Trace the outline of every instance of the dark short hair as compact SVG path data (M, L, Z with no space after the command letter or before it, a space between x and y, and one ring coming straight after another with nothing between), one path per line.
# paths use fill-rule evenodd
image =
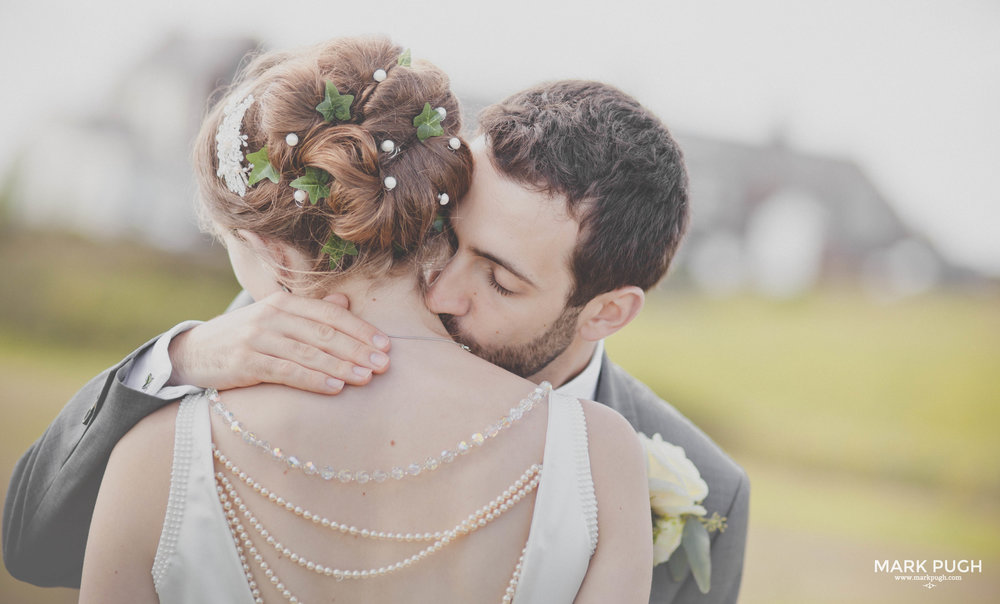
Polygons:
M574 283L567 305L580 306L599 294L632 284L648 291L664 276L688 223L688 180L680 148L660 120L631 97L610 85L591 81L567 80L542 84L517 93L481 112L480 127L486 138L493 165L508 178L546 193L566 196L568 213L580 223L581 234L570 260Z

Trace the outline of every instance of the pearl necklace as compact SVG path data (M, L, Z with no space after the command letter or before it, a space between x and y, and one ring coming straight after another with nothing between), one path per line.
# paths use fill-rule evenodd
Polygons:
M218 390L210 389L208 398L213 404L211 409L225 420L233 433L242 436L243 441L268 453L272 459L286 464L290 469L299 470L309 476L315 476L331 482L335 477L342 483L356 482L362 485L369 482L382 483L388 479L401 480L408 476L415 477L425 472L431 472L482 445L488 440L496 437L533 409L553 387L546 381L535 387L530 395L522 400L495 423L489 425L482 431L473 433L468 440L460 440L453 448L443 450L438 456L429 456L421 463L414 462L403 466L395 466L388 470L381 469L352 471L346 469L336 470L330 465L319 466L311 461L302 462L298 456L286 453L281 447L273 446L266 440L258 437L256 433L248 430L222 402Z
M377 568L358 570L335 569L310 560L294 552L272 536L246 505L229 480L221 471L216 473L217 491L239 554L244 572L256 603L262 603L259 588L250 570L248 555L286 600L294 604L299 601L284 584L263 558L238 517L239 512L266 543L274 548L280 558L285 557L310 571L341 581L347 579L366 579L390 574L421 561L463 536L482 528L508 511L539 485L542 467L536 463L531 466L500 495L449 530L419 534L363 529L330 520L285 500L250 477L212 444L213 456L235 477L250 487L253 491L279 507L313 523L340 533L371 539L412 542L433 540L433 544L398 562ZM525 548L522 552L502 600L505 604L511 601L521 574Z

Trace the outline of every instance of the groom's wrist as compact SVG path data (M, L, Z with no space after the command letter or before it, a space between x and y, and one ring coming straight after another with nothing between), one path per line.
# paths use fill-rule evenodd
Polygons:
M169 387L184 384L176 380L174 364L170 352L171 345L180 337L188 333L190 329L199 325L200 321L186 321L175 326L155 340L151 345L139 351L131 362L128 374L122 378L123 384L130 389L161 398L175 398L179 394L166 391L177 389Z
M187 368L187 360L189 357L186 353L186 344L190 334L190 330L186 330L172 337L166 347L166 363L165 367L169 367L169 372L163 386L178 386L192 384L191 376Z

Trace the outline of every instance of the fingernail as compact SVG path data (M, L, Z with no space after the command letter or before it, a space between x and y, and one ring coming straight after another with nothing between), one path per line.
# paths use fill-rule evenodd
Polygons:
M370 376L373 370L365 367L355 366L352 371L358 376L362 378L366 378Z
M389 339L385 336L381 334L375 334L372 339L374 345L378 348L385 348L389 343Z
M388 357L384 354L380 352L375 352L370 355L370 359L372 363L378 367L384 367L388 362Z
M336 391L340 391L344 387L345 383L341 380L333 378L326 378L326 384L331 390Z

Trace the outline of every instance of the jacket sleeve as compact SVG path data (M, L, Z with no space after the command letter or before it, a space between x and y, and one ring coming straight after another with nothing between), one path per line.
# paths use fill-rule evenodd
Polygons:
M125 387L121 380L135 355L153 343L149 342L122 361L91 380L73 397L42 435L16 463L8 489L3 514L3 559L8 570L15 578L45 587L79 587L87 536L98 491L111 451L121 437L142 418L168 402Z
M87 537L98 491L111 451L120 439L140 420L171 401L128 388L122 383L135 357L158 341L158 336L89 382L73 397L43 434L17 462L9 485L4 508L2 541L4 562L11 575L18 579L44 587L79 587ZM242 290L225 312L253 303L252 298Z

